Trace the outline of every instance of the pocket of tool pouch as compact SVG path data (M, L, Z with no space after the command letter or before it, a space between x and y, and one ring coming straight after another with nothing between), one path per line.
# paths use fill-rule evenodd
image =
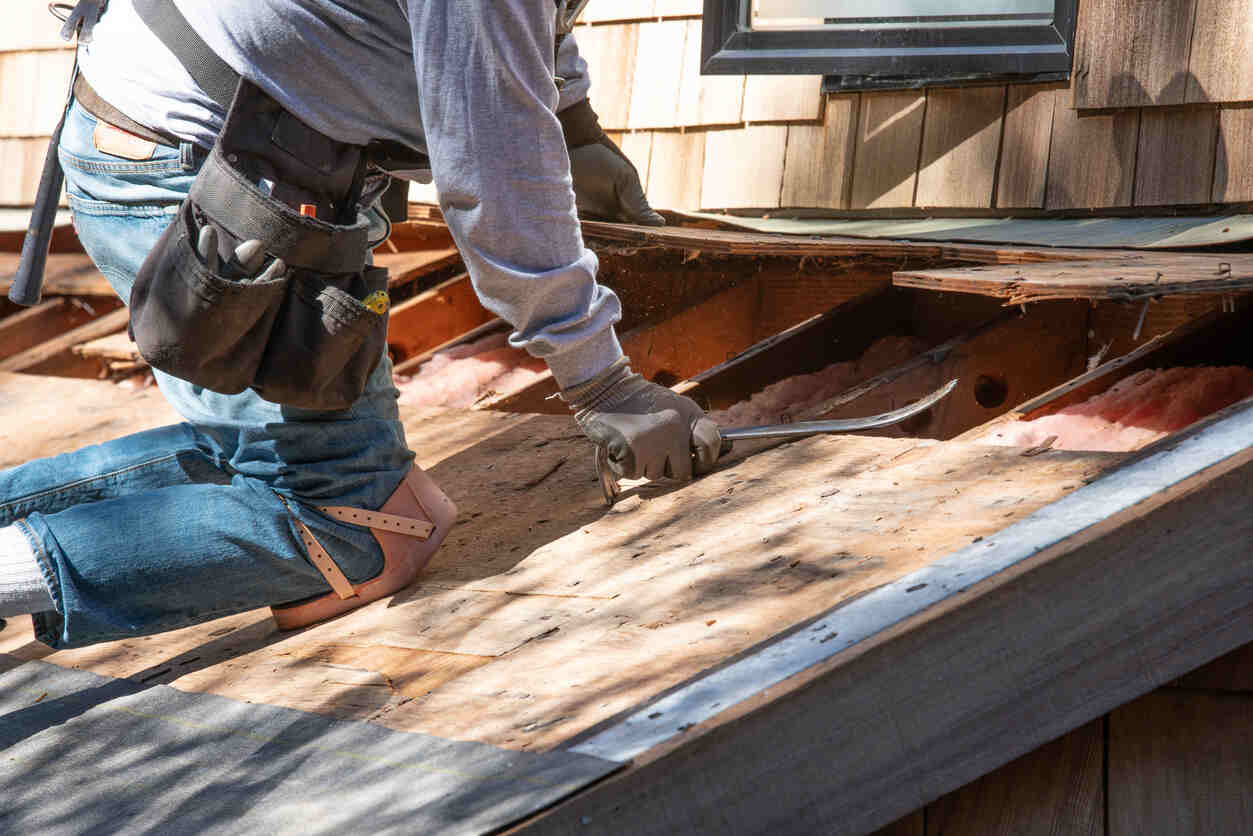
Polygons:
M131 315L130 333L141 354L153 367L211 390L228 394L239 393L253 384L289 283L285 277L263 282L242 282L213 273L204 267L190 242L197 231L189 201L184 203L179 213L139 271L130 299Z
M387 314L373 312L359 300L387 287L387 270L368 266L360 273L329 275L300 269L290 273L285 299L272 326L271 337L256 376L255 389L268 400L309 409L347 409L360 395L368 378L381 359L386 344Z

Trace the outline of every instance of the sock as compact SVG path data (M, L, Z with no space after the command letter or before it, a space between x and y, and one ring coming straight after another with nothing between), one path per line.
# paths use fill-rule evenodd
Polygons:
M0 617L11 616L53 610L54 604L33 549L22 530L15 525L0 528Z

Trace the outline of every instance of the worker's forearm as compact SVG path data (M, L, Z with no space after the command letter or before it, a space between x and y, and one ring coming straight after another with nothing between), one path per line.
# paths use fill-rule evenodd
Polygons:
M554 23L550 4L543 2L470 0L448 4L412 2L410 9L423 122L443 214L465 259L475 287L485 306L515 326L511 342L548 361L562 386L578 383L601 370L621 354L610 327L620 317L620 305L614 293L596 283L596 257L583 246L576 213L565 141L554 110L559 100L554 77Z

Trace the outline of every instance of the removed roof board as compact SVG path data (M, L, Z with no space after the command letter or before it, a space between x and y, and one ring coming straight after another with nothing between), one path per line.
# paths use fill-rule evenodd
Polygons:
M1253 215L1244 214L1219 217L1115 217L1075 219L971 218L846 220L830 219L758 218L708 213L679 213L684 217L713 220L752 231L801 235L834 235L858 237L972 242L976 243L1071 247L1160 249L1224 245L1253 239Z
M40 662L27 662L0 676L0 831L8 833L87 834L141 833L266 834L416 833L471 834L494 832L557 801L618 768L615 762L565 751L524 752L406 732L287 709L105 677Z

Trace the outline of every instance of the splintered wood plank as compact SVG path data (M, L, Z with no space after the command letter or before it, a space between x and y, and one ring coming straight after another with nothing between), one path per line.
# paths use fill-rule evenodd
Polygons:
M61 115L74 61L74 52L66 50L53 51L0 53L0 137L46 137L51 135Z
M618 142L620 149L635 166L642 183L649 183L653 137L653 133L648 130L623 134Z
M1253 107L1223 108L1219 118L1219 139L1217 145L1213 190L1211 199L1215 202L1236 202L1253 200Z
M704 160L705 132L691 132L681 133L667 131L654 133L646 190L650 204L655 208L684 209L699 208Z
M784 125L762 125L730 130L714 130L706 133L705 156L702 180L701 207L708 209L751 208L773 208L779 206L788 126Z
M926 809L926 836L1053 836L1060 833L1069 836L1104 836L1105 805L1103 781L1104 722L1098 719L1014 761L929 805Z
M668 485L630 488L616 507L606 510L591 468L591 447L567 417L401 408L407 436L421 463L459 506L459 521L419 582L386 600L307 630L278 634L264 609L156 636L49 654L32 643L25 619L0 633L0 652L183 688L378 722L390 727L522 749L550 747L838 603L869 591L1028 514L1121 460L1118 455L1063 453L1025 459L1015 450L873 438L816 438L761 453L678 489ZM76 448L78 439L52 439L44 454ZM0 412L12 413L12 427L24 411L0 397Z
M892 279L897 286L980 294L1005 298L1008 304L1019 304L1050 299L1106 299L1127 300L1190 294L1229 294L1253 289L1253 255L1165 255L1147 254L1142 258L1082 261L1063 264L1008 265L911 271L898 271Z
M656 9L656 0L590 0L578 19L584 23L601 23L619 21L648 19L657 16Z
M1137 137L1140 111L1124 111L1112 114L1084 116L1064 102L1064 94L1055 107L1046 192L1046 209L1097 208L1131 205L1136 164Z
M574 32L580 54L587 63L591 84L589 99L597 113L601 126L607 130L622 130L628 126L630 113L639 28L636 24L578 27Z
M1079 9L1074 77L1074 108L1107 108L1183 104L1185 100L1190 46L1194 43L1193 28L1197 0L1084 0Z
M1195 204L1209 202L1215 167L1215 136L1217 128L1217 109L1188 107L1184 108L1149 108L1142 112L1136 167L1135 205Z
M388 269L388 288L394 288L415 280L425 275L458 263L460 259L459 252L455 247L394 253L379 252L373 253L373 264Z
M1059 97L1064 95L1057 86L1025 85L1009 85L1001 156L998 174L996 206L1000 208L1043 208L1053 125L1055 103Z
M1116 710L1110 714L1109 753L1109 836L1131 836L1135 834L1208 834L1253 832L1253 798L1247 790L1253 780L1253 715L1247 695L1213 695L1164 688Z
M50 254L47 259L42 291L44 295L55 295L116 297L112 287L87 255L79 253L65 254ZM0 253L0 293L7 294L17 270L20 258L19 253Z
M36 458L51 456L132 433L180 421L181 417L168 405L155 387L134 391L107 382L0 372L0 468L8 468Z
M862 93L856 143L851 202L852 209L909 207L913 203L926 101L924 94L914 92Z
M855 144L859 98L855 95L834 95L827 98L824 123L820 125L790 124L788 129L781 201L781 206L843 209L848 208L852 179L853 152Z
M748 75L745 86L742 119L747 123L821 119L823 112L823 97L821 91L822 76L778 75Z
M1197 7L1191 45L1187 93L1187 102L1229 102L1253 100L1253 69L1247 57L1248 44L1253 43L1253 6L1243 0L1196 0Z
M915 205L922 207L950 207L989 208L992 204L1006 95L1005 86L934 89L928 91Z
M129 311L123 307L19 353L0 361L0 372L12 372L37 371L57 362L61 355L71 355L73 346L104 336L125 330L129 321Z
M675 124L682 127L738 124L741 120L746 76L740 75L705 75L701 74L701 20L691 20L687 24L678 102Z
M676 127L680 88L683 66L684 46L689 26L685 21L667 21L640 24L628 123L628 128L635 129Z
M463 275L449 280L393 307L389 313L387 344L395 362L400 362L427 351L493 319L493 315L480 304L468 275Z

